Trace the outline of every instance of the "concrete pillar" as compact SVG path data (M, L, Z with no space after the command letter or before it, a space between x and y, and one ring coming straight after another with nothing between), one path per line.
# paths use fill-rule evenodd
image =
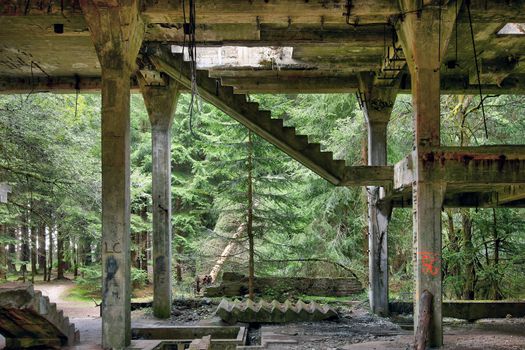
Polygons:
M387 230L392 208L391 203L385 202L380 204L379 200L384 196L384 190L377 186L368 186L368 219L369 223L368 238L369 272L369 300L372 313L383 316L388 316L388 257ZM364 96L363 107L368 127L368 165L387 165L387 128L397 91L397 87L381 87L374 84L374 76L367 73L359 74L360 89Z
M443 58L455 20L455 7L453 1L445 7L427 6L418 12L413 1L401 0L401 9L407 14L402 22L398 24L397 30L407 61L411 75L414 113L414 128L415 134L413 171L414 175L413 190L414 270L416 282L414 301L414 320L416 329L419 322L418 318L420 311L420 296L427 289L433 296L432 313L428 345L432 347L441 347L443 343L442 314L442 282L441 259L442 246L441 225L441 212L445 188L445 183L430 176L426 170L430 162L434 162L433 154L429 149L440 146L440 70Z
M152 191L153 237L152 236L154 289L153 310L154 316L160 318L169 318L171 314L172 294L172 236L171 213L171 128L179 92L179 86L175 81L166 79L166 84L162 86L156 85L147 85L147 82L142 76L139 81L144 100L150 119L152 130Z
M137 1L126 1L121 5L115 6L113 1L107 5L104 1L81 0L80 4L94 44L101 66L102 89L102 254L102 346L106 349L122 349L129 345L131 336L130 323L130 196L129 184L130 170L130 156L129 152L130 132L129 108L130 96L130 78L135 66L135 59L142 41L143 27L139 14Z
M381 316L388 316L388 256L387 233L392 207L390 203L378 203L384 193L381 187L375 186L368 186L368 198L369 230L368 234L369 250L369 299L372 312ZM387 123L370 122L370 119L368 122L368 165L386 165L386 137Z
M102 263L103 275L102 322L103 344L105 348L120 348L129 345L130 339L130 195L129 185L130 169L129 141L130 131L129 111L130 87L129 79L130 71L126 69L120 70L111 70L103 69L102 78L102 241Z

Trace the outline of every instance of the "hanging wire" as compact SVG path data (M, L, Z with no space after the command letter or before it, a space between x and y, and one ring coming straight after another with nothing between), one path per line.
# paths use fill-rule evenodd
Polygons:
M189 107L189 125L191 136L197 137L193 130L193 120L195 112L195 103L199 112L200 112L200 106L198 98L199 96L196 77L197 73L197 50L195 33L196 29L196 15L195 4L196 0L189 0L189 20L187 20L185 6L185 0L183 0L184 35L184 45L186 42L186 34L188 38L187 44L188 48L188 53L190 64L191 95ZM182 57L184 57L184 47L183 49Z
M474 53L474 57L478 84L480 99L482 112L484 128L486 138L488 139L488 131L485 112L484 107L484 103L482 95L482 91L480 75L480 71L478 63L477 53L475 43L472 21L470 7L470 0L467 0L466 3L469 21L470 31L472 42L473 49Z
M30 80L31 89L27 96L25 100L27 101L30 96L34 93L35 87L34 80L34 76L33 67L34 67L38 68L41 72L45 74L47 78L50 78L50 75L45 71L42 68L39 64L34 61L31 61L30 64L31 82Z
M31 89L27 96L26 97L25 101L29 100L28 99L34 91L34 80L33 65L33 61L31 61L30 68L31 77L30 86L31 84Z

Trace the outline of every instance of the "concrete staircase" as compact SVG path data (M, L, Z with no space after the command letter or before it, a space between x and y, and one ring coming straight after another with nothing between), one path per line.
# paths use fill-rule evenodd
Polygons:
M247 95L234 93L234 88L230 86L223 86L220 79L210 78L208 70L199 70L196 74L196 80L199 94L202 98L227 114L319 175L335 185L380 185L391 182L393 178L393 170L387 167L347 166L344 160L334 159L332 152L322 151L320 143L310 143L307 136L298 134L294 126L285 126L283 120L272 118L272 113L266 110L262 110L258 103L249 101ZM148 48L148 58L157 70L166 74L187 89L191 89L191 70L190 63L183 60L180 54L174 54L161 47L153 46Z
M7 283L0 286L0 332L6 339L6 349L20 349L36 347L50 349L76 345L79 341L79 332L73 324L69 322L69 318L64 316L62 310L57 310L56 303L50 303L48 296L43 296L40 291L35 291L32 284Z
M305 303L299 300L296 304L288 300L281 304L275 300L270 303L262 301L256 303L250 300L243 301L235 300L233 302L223 298L217 309L216 314L223 320L229 323L243 322L244 323L279 323L309 321L317 321L336 318L338 317L337 311L328 306L315 303L316 302Z

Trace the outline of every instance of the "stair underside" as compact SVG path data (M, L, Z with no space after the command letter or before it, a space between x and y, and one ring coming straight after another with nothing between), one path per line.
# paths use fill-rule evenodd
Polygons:
M0 286L0 328L0 332L6 339L6 349L16 349L31 348L35 347L53 349L68 345L75 345L79 340L79 333L75 328L74 324L70 323L68 317L64 317L63 311L57 309L55 303L50 303L48 297L42 295L41 291L34 291L33 286L29 284L7 283Z
M390 166L346 166L345 161L333 159L333 152L322 151L320 143L309 143L307 136L297 134L294 127L284 126L282 119L272 119L270 111L261 110L257 102L248 102L245 94L235 94L232 86L222 86L218 79L210 78L207 71L199 70L196 77L199 95L205 100L224 112L284 152L334 185L348 186L379 185L386 185L392 183L394 169ZM191 74L190 63L182 60L180 54L174 55L165 48L158 46L148 46L149 59L158 70L165 73L184 87L191 88Z

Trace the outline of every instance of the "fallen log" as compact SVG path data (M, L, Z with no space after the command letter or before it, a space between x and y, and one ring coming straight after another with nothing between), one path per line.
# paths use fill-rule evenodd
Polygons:
M217 260L211 271L209 275L211 278L211 283L215 283L216 280L219 273L227 259L229 258L232 251L238 244L238 240L244 232L246 228L246 223L242 223L237 229L235 233L232 237L230 241L224 249L222 253Z

